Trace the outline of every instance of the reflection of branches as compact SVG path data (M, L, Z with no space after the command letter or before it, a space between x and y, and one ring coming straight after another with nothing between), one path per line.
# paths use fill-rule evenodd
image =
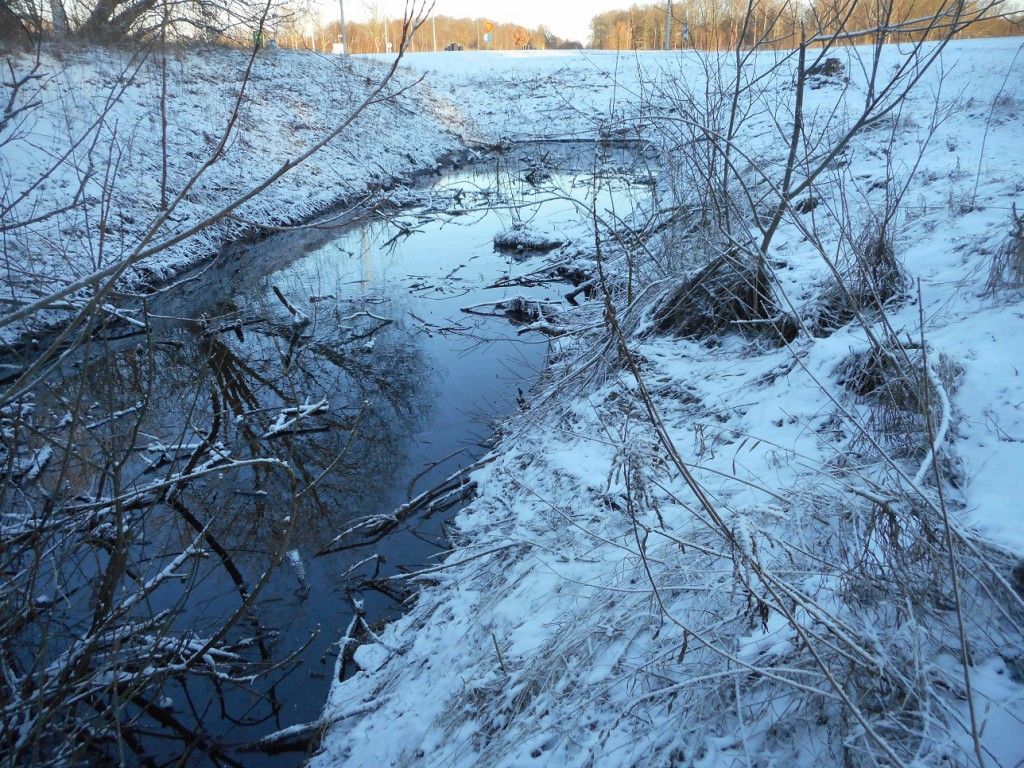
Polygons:
M378 542L398 528L401 524L417 514L424 513L433 514L446 511L467 500L475 492L476 483L467 478L472 472L493 461L497 457L492 454L459 470L434 487L426 491L397 509L394 513L386 515L373 515L356 521L317 553L317 557L369 545ZM363 537L353 540L353 534L358 534Z
M219 339L211 338L204 342L202 350L220 391L236 416L242 416L251 411L259 411L262 406L260 398L256 395L251 381L259 384L282 400L286 400L286 392L269 376L256 370L251 364L233 351L230 346Z
M234 768L244 768L244 764L231 758L227 753L225 748L191 726L183 723L175 717L168 708L156 704L142 695L136 694L129 699L154 720L167 728L178 736L187 747L186 753L197 749L203 752L215 766L223 763Z
M381 246L381 247L389 252L393 252L397 246L400 239L403 240L409 237L419 230L399 225L395 234Z
M346 322L361 317L367 317L377 321L377 325L372 326L368 331L357 333L352 333L349 338L353 341L360 340L373 337L377 333L393 323L393 319L385 318L368 311L361 311L339 319L340 322ZM353 330L349 328L346 330Z

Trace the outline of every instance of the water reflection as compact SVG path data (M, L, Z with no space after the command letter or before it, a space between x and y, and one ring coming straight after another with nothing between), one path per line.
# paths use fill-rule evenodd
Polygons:
M255 687L176 682L166 687L167 710L146 712L167 729L170 716L188 728L198 721L221 742L246 743L265 732L317 717L332 676L335 645L352 618L350 594L362 578L423 564L443 549L443 517L412 517L384 539L367 534L353 550L338 535L359 519L391 513L410 498L483 455L494 418L512 413L545 361L547 338L518 337L505 320L462 313L462 307L518 296L558 302L562 285L515 286L508 278L527 269L520 254L494 252L494 234L524 223L555 235L572 231L589 207L596 180L565 169L595 166L593 155L582 159L540 148L531 155L495 158L491 166L446 176L418 195L369 207L355 223L287 233L229 254L221 264L151 305L147 329L127 339L98 340L47 389L54 431L75 402L88 402L87 424L60 425L68 451L50 463L52 469L73 460L83 471L52 472L40 481L55 498L93 500L138 492L128 506L137 511L133 545L142 581L199 538L209 555L181 565L181 579L153 594L145 606L151 616L168 609L164 633L213 632L239 606L284 547L289 553L230 637L241 658L279 672ZM613 184L603 179L598 205L624 213L637 203L632 154L622 153ZM400 609L386 593L363 594L369 622L388 617ZM88 584L105 567L101 559L58 580ZM244 765L295 765L301 757L248 754ZM146 751L173 757L181 743L143 736ZM269 458L288 463L295 476L263 463L223 469L227 463ZM175 486L174 477L207 467L203 480ZM98 486L92 467L114 468ZM88 616L88 590L83 589L77 611Z

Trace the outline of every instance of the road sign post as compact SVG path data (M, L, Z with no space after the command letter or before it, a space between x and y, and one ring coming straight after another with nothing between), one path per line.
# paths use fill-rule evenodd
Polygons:
M344 10L344 0L339 0L342 44L342 54L348 54L349 52L347 44L347 34Z
M672 0L667 0L666 14L665 31L664 50L668 52L671 48L671 31L672 9Z

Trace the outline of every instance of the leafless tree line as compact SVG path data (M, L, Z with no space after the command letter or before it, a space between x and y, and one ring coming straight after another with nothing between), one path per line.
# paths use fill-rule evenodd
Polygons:
M899 27L913 20L926 20L946 13L949 5L941 0L907 0L897 3L820 0L809 3L793 3L786 0L698 0L673 3L670 49L728 50L736 46L794 48L799 44L801 30L827 37L843 31L872 29L881 26L891 28L890 41L909 39L913 26ZM602 49L661 50L665 45L666 3L632 5L628 10L608 12L595 16L591 23L591 47ZM973 18L972 26L960 30L959 35L975 37L1020 35L1022 18L1018 9L993 7L983 1L964 9L963 14ZM870 42L869 34L847 38L845 42L856 44ZM933 39L941 39L944 30L933 27L929 32ZM986 8L985 13L976 17L972 9ZM684 37L687 23L689 36Z
M559 38L542 25L532 29L513 23L495 23L491 33L493 38L491 44L484 41L487 20L480 18L458 18L435 14L425 21L410 43L409 52L442 51L453 42L465 50L517 50L529 46L535 49L582 48L582 43ZM340 23L336 20L326 22L320 13L292 14L276 28L275 38L279 46L286 48L331 51L334 44L340 40ZM367 22L346 22L349 50L353 54L381 53L386 51L387 42L397 40L401 32L401 19L387 19L377 11Z

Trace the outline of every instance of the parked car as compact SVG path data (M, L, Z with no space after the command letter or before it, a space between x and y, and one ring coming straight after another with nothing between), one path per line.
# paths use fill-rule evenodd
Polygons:
M463 46L455 42L453 42L444 48L445 51L464 51Z

